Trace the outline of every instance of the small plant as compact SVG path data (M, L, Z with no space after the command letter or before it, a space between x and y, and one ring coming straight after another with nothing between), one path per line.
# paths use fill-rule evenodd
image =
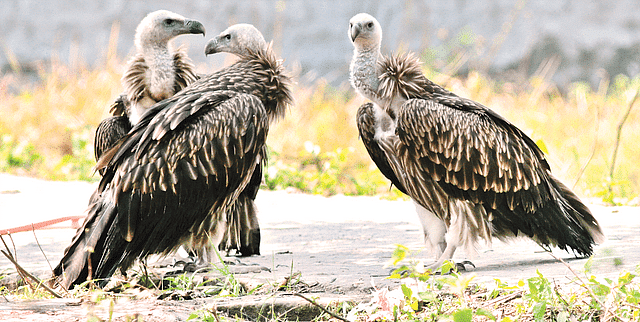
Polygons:
M588 274L593 262L589 259L584 265L585 279L576 274L568 283L561 285L545 277L539 270L536 276L520 280L514 286L495 278L495 285L491 290L471 283L475 277L474 273L461 274L456 272L454 263L447 262L438 270L439 276L423 268L422 261L414 259L411 251L405 246L397 245L390 262L396 268L388 278L399 279L403 282L397 289L391 290L383 289L374 291L372 302L357 305L349 314L351 320L357 319L367 321L451 321L455 322L482 321L508 322L513 321L638 321L640 317L640 286L636 279L640 266L633 272L621 271L617 279L599 278Z
M10 172L15 169L21 169L30 173L34 171L39 164L43 161L43 157L37 152L34 145L26 141L17 142L11 135L2 135L0 138L0 171L6 172Z

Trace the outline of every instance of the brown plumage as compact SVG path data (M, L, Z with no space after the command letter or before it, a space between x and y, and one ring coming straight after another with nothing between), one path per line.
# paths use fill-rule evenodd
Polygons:
M136 126L112 149L103 154L97 166L106 170L99 187L100 197L90 208L88 217L54 271L57 282L66 287L80 283L89 278L99 279L101 286L118 269L127 270L135 260L151 254L168 254L191 238L198 239L212 232L223 233L229 219L226 211L250 181L265 145L270 122L282 116L287 106L291 104L290 81L269 47L253 48L235 64L200 79L172 97L153 105ZM214 236L214 242L219 242L222 237Z
M410 54L385 57L379 53L381 34L379 23L370 15L360 14L352 18L350 32L355 48L350 77L355 89L374 102L363 105L358 112L358 129L368 152L383 174L402 191L412 197L423 225L426 241L436 249L436 262L429 268L435 268L452 257L458 246L473 246L480 238L490 241L492 237L503 238L526 235L545 247L554 246L585 256L593 254L593 245L604 239L599 225L586 206L569 189L553 176L543 153L529 137L514 125L482 104L458 96L425 78L417 59Z

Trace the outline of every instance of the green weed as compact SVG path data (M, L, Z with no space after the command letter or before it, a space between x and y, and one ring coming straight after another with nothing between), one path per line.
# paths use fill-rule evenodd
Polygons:
M374 293L374 299L369 303L359 305L349 313L352 318L360 318L368 321L377 320L412 321L505 321L637 321L640 317L640 284L637 279L637 275L640 271L640 266L633 272L621 271L617 278L599 278L589 274L593 261L589 260L585 263L583 276L577 274L570 282L563 284L547 278L538 270L536 276L520 280L514 286L495 278L495 287L491 288L472 284L475 274L460 274L455 271L452 263L446 262L436 275L429 271L425 271L421 261L414 259L408 247L397 245L390 263L397 267L389 278L402 279L403 283L396 291L378 290Z

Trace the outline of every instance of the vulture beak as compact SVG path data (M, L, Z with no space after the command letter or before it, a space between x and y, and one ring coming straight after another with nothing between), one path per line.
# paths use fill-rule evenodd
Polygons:
M205 55L207 55L214 54L219 52L217 48L218 44L218 37L216 37L212 39L206 44L205 51Z
M350 34L350 35L352 42L355 42L356 37L357 38L361 31L360 24L355 24L351 27Z
M205 35L205 29L203 25L199 21L186 19L184 22L184 24L186 31L187 32L191 34L200 34Z

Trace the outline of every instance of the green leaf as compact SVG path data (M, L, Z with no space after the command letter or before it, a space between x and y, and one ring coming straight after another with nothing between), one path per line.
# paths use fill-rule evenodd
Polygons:
M393 265L397 265L400 261L404 260L410 252L409 248L405 246L398 244L396 244L396 248L393 253L392 255Z
M420 305L419 301L415 298L413 298L410 303L410 306L414 312L417 312L419 309Z
M402 284L401 287L403 293L406 299L411 299L412 297L412 290L404 284Z
M542 321L546 312L546 302L539 302L535 304L533 308L533 313L532 311L535 320L538 321Z
M585 262L584 267L585 273L590 273L592 269L593 263L593 256L592 256Z
M459 310L453 314L453 318L454 322L470 322L472 321L473 313L471 309L469 308L465 308L467 309L463 309Z
M446 259L440 268L440 273L443 275L449 274L456 266L454 263Z
M419 291L418 296L422 301L429 302L435 302L437 301L437 297L435 293L430 291L425 291L427 292L420 292Z
M478 308L475 314L480 316L484 316L491 320L496 320L496 317L488 310L482 308Z

